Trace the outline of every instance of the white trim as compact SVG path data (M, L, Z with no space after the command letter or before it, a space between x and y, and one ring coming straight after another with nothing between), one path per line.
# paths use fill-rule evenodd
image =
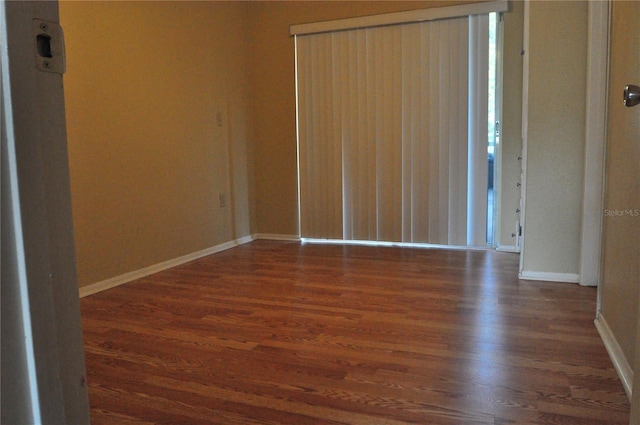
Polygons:
M300 153L300 111L298 75L299 74L298 59L298 39L294 36L294 67L295 89L295 103L296 125L296 167L297 189L296 193L297 197L297 234L301 236L302 230L301 219L302 215L301 198L301 179L300 166L301 162Z
M520 250L519 273L523 273L526 250L526 241L525 237L526 231L526 209L527 175L527 158L528 136L528 116L529 110L528 106L529 98L529 61L530 27L530 2L525 0L524 9L523 50L523 84L522 107L522 131L521 176L521 186L520 209L516 235L517 241L517 246Z
M79 292L80 298L95 294L156 273L165 270L196 260L200 258L226 250L252 241L256 238L252 236L247 236L212 247L192 253L173 259L130 272L79 288Z
M254 239L264 240L287 241L299 241L302 239L297 235L280 234L262 233L258 233L254 235Z
M290 35L304 35L346 30L402 24L483 14L494 12L504 12L508 10L508 0L497 0L470 4L431 8L376 15L319 22L302 24L295 24L290 26Z
M572 273L563 273L541 272L527 271L523 271L519 273L519 279L523 280L546 281L558 282L577 283L579 282L579 278L578 274Z
M601 313L599 314L594 323L613 364L615 369L630 400L632 395L633 377L634 373L629 363L626 358L622 349Z
M29 399L26 403L30 408L31 419L35 424L42 421L40 406L32 321L29 294L29 283L27 277L27 270L22 222L22 214L20 202L20 191L18 177L15 134L14 133L14 119L10 75L7 22L6 17L6 5L3 1L0 5L0 58L0 89L3 112L0 118L2 148L7 158L8 165L3 171L2 177L9 183L4 183L9 189L2 188L4 202L6 189L9 193L10 217L3 217L6 223L10 223L7 227L12 227L13 236L8 244L11 248L7 258L12 258L16 271L15 280L19 295L19 307L15 305L10 307L20 311L21 324L24 344L24 355L26 366L27 386ZM5 234L3 234L2 246L5 250ZM17 315L8 317L16 318ZM7 284L13 285L13 281ZM2 307L7 308L4 303ZM3 222L3 232L5 227Z
M609 5L608 1L589 2L589 26L587 80L586 122L585 137L585 160L582 215L582 232L580 260L580 284L584 286L598 286L600 280L602 232L602 222L604 203L604 154L606 135L606 121L608 74Z
M2 371L2 380L16 385L12 389L15 399L2 398L2 408L8 402L13 404L1 414L6 423L68 423L79 424L89 423L89 406L86 385L81 384L86 376L83 348L73 236L63 88L61 74L40 71L34 64L33 21L35 17L55 24L59 24L58 1L24 2L0 1L2 34L0 43L3 85L8 84L11 92L2 90L2 105L12 104L2 120L10 120L12 129L2 129L2 199L2 214L10 219L2 222L2 249L7 251L11 275L2 277L3 293L6 284L11 290L11 298L2 299L3 319L7 311L11 323L24 323L31 333L17 327L11 337L23 341L3 345L3 355L14 358L16 367ZM15 158L7 158L9 145L14 143ZM19 187L19 200L12 197L17 194L10 186L17 182ZM22 235L13 232L18 219L23 230ZM17 244L16 236L21 239L21 246ZM13 136L4 132L13 130Z
M496 248L496 251L503 252L519 253L519 252L516 246L512 245L501 245Z

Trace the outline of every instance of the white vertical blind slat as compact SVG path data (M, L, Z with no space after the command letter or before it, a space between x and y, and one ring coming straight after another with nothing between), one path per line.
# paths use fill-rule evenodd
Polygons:
M452 62L450 68L455 76L455 92L457 96L451 99L451 110L455 112L455 120L451 122L453 135L450 140L450 145L454 147L451 157L451 164L450 175L455 175L455 186L451 189L452 196L455 200L452 207L454 224L450 226L455 232L449 243L456 245L466 245L467 239L467 210L466 206L468 187L468 170L467 163L468 153L467 149L468 137L468 98L464 95L468 90L469 76L469 19L456 19L456 21L449 29L451 36L452 44L458 47L451 50L457 54L452 55Z
M467 208L469 219L467 223L467 245L474 246L485 245L487 238L487 205L488 167L487 149L488 137L488 59L489 40L488 36L489 20L488 15L478 15L470 18L469 28L471 33L469 38L471 57L469 68L470 81L469 86L469 100L468 104L469 112L468 167L469 171Z

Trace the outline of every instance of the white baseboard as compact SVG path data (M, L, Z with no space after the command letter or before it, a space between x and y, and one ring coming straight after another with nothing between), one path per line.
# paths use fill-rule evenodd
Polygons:
M543 272L523 271L519 273L519 278L523 280L550 281L556 282L579 283L579 275L572 273L559 273Z
M79 288L79 294L81 298L136 280L170 268L178 266L203 257L209 255L219 252L250 242L256 239L252 236L247 236L199 251L137 270L130 272Z
M516 248L517 247L512 245L512 246L501 245L497 247L496 246L496 251L503 252L519 253L520 251Z
M268 240L285 241L300 241L300 236L296 235L278 234L262 233L258 233L254 235L255 240L256 239Z
M625 357L622 349L620 346L602 314L599 314L594 322L602 340L616 370L629 399L631 400L633 381L633 372L629 363Z

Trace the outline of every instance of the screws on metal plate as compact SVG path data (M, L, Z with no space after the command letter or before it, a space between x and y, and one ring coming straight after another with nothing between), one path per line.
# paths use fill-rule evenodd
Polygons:
M49 68L51 65L49 61L43 61L42 64L44 68Z
M48 25L45 23L41 23L39 26L39 27L41 30L46 32L48 29Z

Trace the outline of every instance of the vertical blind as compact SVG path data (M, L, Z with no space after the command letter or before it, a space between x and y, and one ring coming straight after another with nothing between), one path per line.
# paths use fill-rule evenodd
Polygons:
M300 212L301 237L310 238L424 243L452 245L486 245L488 24L488 14L451 19L296 36Z

